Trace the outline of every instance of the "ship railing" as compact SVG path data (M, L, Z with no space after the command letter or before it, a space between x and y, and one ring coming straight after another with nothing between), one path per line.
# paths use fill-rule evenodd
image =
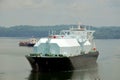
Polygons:
M54 54L48 53L44 54L40 53L30 53L30 56L34 57L38 57L42 56L43 57L67 57L65 55L61 54Z
M49 53L51 54L47 53L49 54L44 54L44 56L55 57L66 57L62 54L53 54Z
M41 56L41 53L37 54L39 53L35 54L37 53L30 53L30 56L39 57Z

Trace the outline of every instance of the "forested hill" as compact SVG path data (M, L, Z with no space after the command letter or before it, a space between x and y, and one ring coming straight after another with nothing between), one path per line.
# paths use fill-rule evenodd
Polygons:
M48 35L50 31L56 31L54 32L59 33L59 31L64 29L68 29L73 26L77 27L77 25L64 25L48 26L36 26L22 25L18 25L20 26L15 26L7 28L5 27L0 27L0 37L33 37L31 36L38 37L43 37L48 36ZM108 27L86 27L96 31L94 35L96 39L120 39L120 26L115 27L113 26L108 26L110 27L106 26Z

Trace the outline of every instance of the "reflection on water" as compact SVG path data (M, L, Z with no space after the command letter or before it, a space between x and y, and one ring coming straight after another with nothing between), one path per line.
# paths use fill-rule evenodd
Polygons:
M70 71L58 72L41 72L43 73L39 72L31 72L28 78L28 80L100 80L98 73L97 63L96 63L89 65L85 66L81 66L81 69L77 70Z
M72 76L72 71L70 72L47 72L49 73L45 72L46 73L42 72L44 73L36 72L31 72L30 76L29 76L28 80L67 80L71 78Z
M92 63L94 64L90 64L86 66L82 66L81 69L77 70L74 71L72 76L71 80L77 80L75 79L79 80L77 79L82 80L100 80L100 78L98 72L98 67L97 63Z

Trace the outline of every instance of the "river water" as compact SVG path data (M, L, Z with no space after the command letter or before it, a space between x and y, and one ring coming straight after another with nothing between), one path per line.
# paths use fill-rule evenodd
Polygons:
M31 72L31 68L28 62L25 57L25 55L30 54L28 53L32 52L32 47L21 47L18 45L19 41L26 40L28 39L24 38L13 38L1 37L0 40L0 80L120 80L120 39L110 39L104 40L99 39L95 40L97 49L99 50L100 54L99 56L96 64L92 64L92 66L82 66L81 69L77 70L70 71L64 72L58 72L40 73L35 73Z

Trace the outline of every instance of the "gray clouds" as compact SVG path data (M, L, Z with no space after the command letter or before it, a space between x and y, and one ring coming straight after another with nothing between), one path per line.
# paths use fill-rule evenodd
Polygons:
M80 21L85 24L98 26L103 25L120 25L120 1L118 0L2 0L4 1L0 1L0 16L3 18L0 18L0 25L7 25L5 26L14 25L25 25L23 24L30 25L43 25L66 24L70 24L74 23L76 24Z

